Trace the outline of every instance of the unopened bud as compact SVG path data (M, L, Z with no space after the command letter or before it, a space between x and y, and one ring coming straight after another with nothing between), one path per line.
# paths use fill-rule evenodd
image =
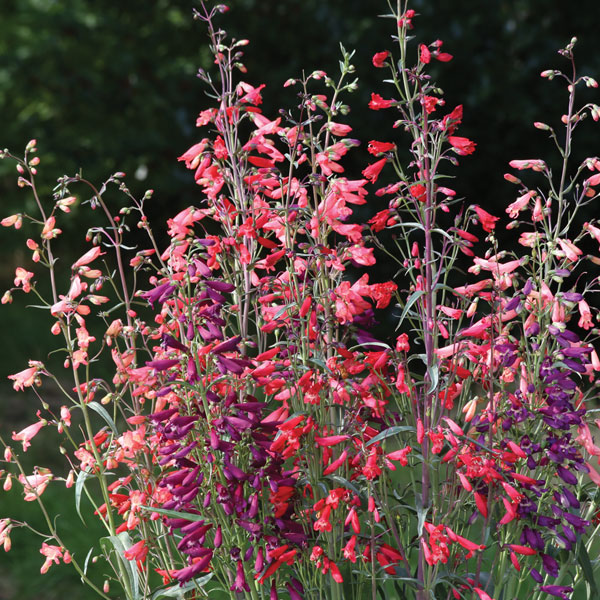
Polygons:
M550 126L544 123L540 122L534 122L534 127L541 130L545 130L546 131L551 129Z
M100 403L103 405L106 405L110 403L113 395L109 393L101 399Z
M517 177L509 173L505 173L504 175L504 179L509 182L515 184L521 184L521 180Z

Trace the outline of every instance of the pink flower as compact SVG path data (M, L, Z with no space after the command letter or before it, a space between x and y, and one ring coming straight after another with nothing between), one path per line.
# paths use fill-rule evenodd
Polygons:
M329 130L333 135L340 136L345 136L352 131L352 127L348 125L334 122L330 122L328 126Z
M595 444L591 433L588 425L585 423L578 427L578 436L575 440L582 445L590 455L600 456L600 448Z
M25 293L28 293L31 289L30 281L34 274L34 273L28 271L21 267L16 267L15 273L14 286L22 286Z
M582 299L578 302L578 306L580 315L578 326L586 330L587 330L593 327L593 323L591 311L589 306L586 301Z
M55 564L59 564L59 559L63 557L63 551L60 546L50 545L44 542L41 549L40 548L40 553L46 557L45 561L40 570L41 574L45 574L53 563ZM69 561L65 560L65 562L71 562Z
M593 236L598 243L600 243L600 228L596 227L590 223L586 222L583 227L586 230Z
M525 194L517 198L517 200L509 205L506 210L506 213L513 219L518 218L518 214L528 206L530 200L536 195L536 191L530 191Z
M373 65L378 68L380 68L384 67L384 65L385 61L390 54L390 52L388 51L383 51L375 54L372 59Z
M177 159L180 161L185 161L185 164L188 169L194 169L199 165L202 154L206 148L208 141L205 137L202 141L196 144L191 147L182 155Z
M17 229L20 229L22 225L22 215L18 214L15 214L8 217L5 217L0 223L2 226L7 227L13 226Z
M30 361L30 366L29 368L15 374L7 376L8 378L14 381L13 388L17 391L22 391L26 387L30 387L36 382L36 378L42 364L35 361Z
M567 259L571 261L577 261L578 257L582 255L582 251L569 240L565 239L558 238L557 240L559 244Z
M33 501L42 495L53 476L51 472L47 469L43 469L39 468L38 473L29 476L19 475L18 481L23 485L25 494L23 499L26 501Z
M0 544L2 544L5 552L7 552L11 549L11 545L10 532L12 528L10 519L6 518L0 520Z
M42 232L41 237L45 239L52 239L58 236L63 231L55 227L55 222L56 220L54 216L50 216L46 221L43 228Z
M82 256L72 265L72 269L76 269L81 266L87 265L93 261L101 255L106 254L101 251L101 246L96 246L89 250Z
M23 446L23 450L26 451L31 445L30 440L37 435L41 428L47 424L46 420L41 420L34 424L30 425L22 430L18 433L12 432L12 439L15 441L21 441Z
M535 171L543 171L546 167L545 161L538 159L525 159L521 160L513 160L508 163L513 168L520 170L527 169L531 169Z

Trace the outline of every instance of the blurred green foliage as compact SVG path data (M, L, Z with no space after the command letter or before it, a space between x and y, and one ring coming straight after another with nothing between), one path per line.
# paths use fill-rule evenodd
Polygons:
M79 172L92 181L100 182L116 171L126 171L131 191L140 196L147 187L156 190L150 216L158 230L169 216L200 199L191 175L175 159L202 135L193 127L198 111L210 105L195 74L199 67L209 68L206 32L191 16L196 0L129 0L122 2L95 0L0 0L0 146L19 154L29 138L37 138L42 162L39 179L43 193L48 196L58 176ZM462 160L454 186L462 196L498 214L515 193L501 178L511 158L534 158L553 148L531 124L541 120L556 126L565 108L564 83L542 81L538 73L547 68L566 68L566 62L555 52L576 35L580 38L576 53L579 71L600 78L596 25L600 12L596 0L579 0L576 6L539 0L502 0L447 2L412 1L411 6L417 10L414 33L420 43L444 39L444 49L456 56L450 64L433 64L431 72L445 92L447 110L462 102L466 113L460 133L478 142L477 153ZM294 102L293 89L282 89L285 79L317 68L336 73L340 42L357 52L354 60L361 86L353 100L355 136L361 139L401 140L401 132L389 128L389 116L365 109L371 92L387 93L379 72L370 65L373 53L392 48L390 23L376 14L386 12L386 0L231 0L231 11L220 22L234 37L251 39L245 59L250 84L268 83L263 108L269 116ZM43 579L36 577L42 561L37 540L23 544L16 533L14 550L0 562L0 599L56 599L67 590L73 599L90 597L83 587L77 596L75 576L67 580L67 568L53 570ZM25 367L29 358L45 359L53 344L43 334L51 325L42 311L23 311L26 302L18 295L14 304L0 309L0 326L4 342L0 378ZM10 286L15 266L32 267L24 241L36 233L1 231L0 290ZM0 161L1 216L35 209L26 191L18 189L12 165ZM21 399L0 404L0 430L4 433L32 420L34 402ZM66 231L59 250L75 253L81 248L89 219L81 207L59 225ZM83 548L90 533L78 525L69 491L45 495L66 517L76 545ZM576 159L598 154L597 129L587 124L575 136ZM13 491L0 500L0 516L22 509ZM356 152L348 176L358 176L366 157L364 149ZM583 90L584 101L598 101L597 90ZM383 199L374 198L370 210L383 209Z

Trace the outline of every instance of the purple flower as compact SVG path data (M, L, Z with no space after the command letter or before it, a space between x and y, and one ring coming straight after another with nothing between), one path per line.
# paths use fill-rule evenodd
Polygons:
M569 586L549 585L544 586L540 586L540 590L555 597L559 598L562 600L569 600L568 594L573 592L573 588Z
M205 284L212 289L221 292L227 293L231 292L235 290L235 286L232 284L223 281L215 280L213 281L205 281Z
M184 583L192 579L196 575L208 567L212 558L212 551L209 550L210 553L206 555L203 559L193 564L178 571L176 575L176 578L179 583Z
M542 583L543 582L543 578L541 574L536 569L532 568L530 572L531 577L538 583Z
M577 477L570 471L561 465L557 465L557 473L562 480L566 483L572 485L577 485Z
M149 367L157 371L163 371L168 369L180 363L180 359L158 359L156 360L148 361L144 364Z
M241 340L240 335L220 343L212 348L212 353L217 354L230 351L236 350L238 345Z
M550 576L554 577L558 577L559 567L558 562L554 558L547 554L542 554L542 560L544 569Z
M245 591L249 593L250 589L246 581L243 565L241 560L238 560L237 564L236 577L234 583L230 588L230 590L236 592L240 592Z
M149 291L140 295L144 298L153 306L155 301L161 303L170 297L176 288L175 285L171 284L169 281Z

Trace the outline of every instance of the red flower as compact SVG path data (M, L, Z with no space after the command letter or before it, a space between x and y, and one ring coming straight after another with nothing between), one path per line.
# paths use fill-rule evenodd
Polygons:
M391 216L391 212L389 209L385 209L380 211L373 217L368 221L372 226L372 231L377 232L383 230L386 226Z
M148 553L148 548L145 543L145 540L140 540L129 548L124 552L124 556L126 559L131 561L134 560L142 562L144 561Z
M438 104L443 105L444 101L440 99L433 96L424 95L421 100L421 104L422 104L427 114L430 114L435 111Z
M439 61L444 62L448 62L452 60L453 56L453 55L450 54L445 52L439 52L434 54L434 57Z
M376 156L383 153L394 150L397 146L393 143L381 142L373 140L368 143L368 152L371 154Z
M416 199L422 202L426 202L426 187L421 184L412 184L409 189L412 196Z
M476 144L472 141L467 138L458 136L449 136L448 141L457 152L458 154L462 156L470 154L474 152Z
M463 114L463 105L457 105L451 112L444 117L442 122L444 130L448 131L448 135L452 135L462 120Z
M427 46L423 44L422 43L419 47L419 57L421 62L425 64L429 63L431 59L431 53Z
M390 52L388 51L383 51L375 54L372 59L373 65L378 68L382 68L386 59L390 54Z
M474 210L475 210L482 226L485 231L490 232L495 228L495 224L500 218L493 216L489 213L478 206L474 206Z
M389 100L383 99L379 94L371 93L371 100L368 106L373 110L377 110L389 108L393 104L394 100Z
M386 158L382 158L376 162L367 166L362 172L363 175L373 183L377 180L387 160Z

